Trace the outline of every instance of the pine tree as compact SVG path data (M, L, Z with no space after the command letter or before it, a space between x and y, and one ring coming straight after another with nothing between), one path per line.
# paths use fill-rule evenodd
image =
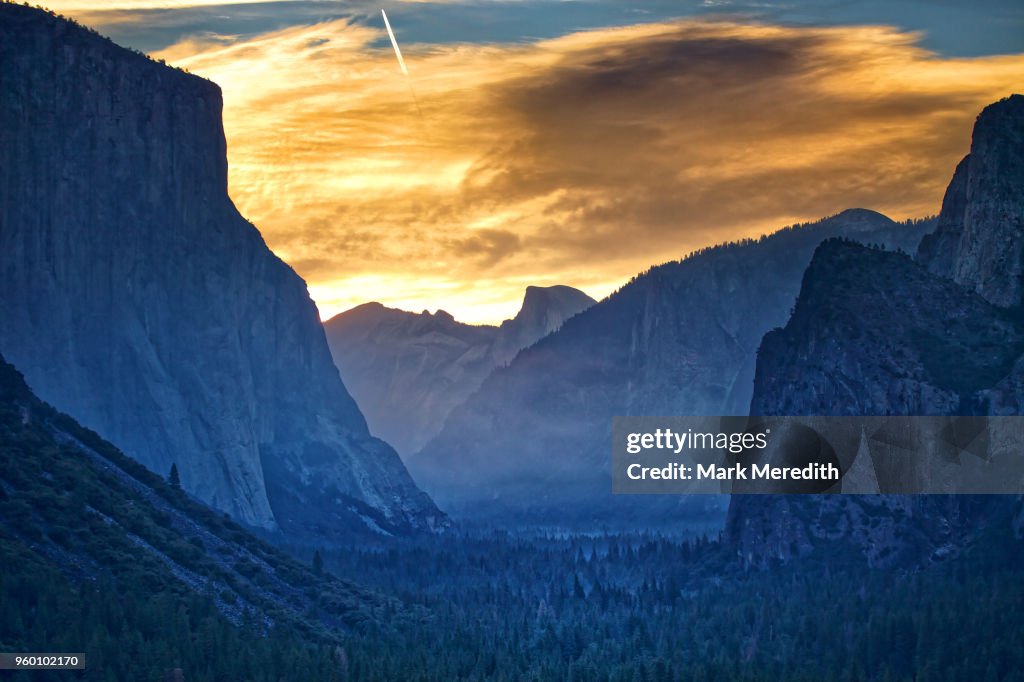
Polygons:
M586 594L582 585L580 582L578 574L574 578L574 582L573 589L574 597L578 600L585 600Z
M316 550L313 557L312 563L312 567L315 574L319 576L323 574L323 559L321 554L319 550Z
M181 484L179 474L175 463L172 463L168 478L169 483L173 488L177 489L181 489Z

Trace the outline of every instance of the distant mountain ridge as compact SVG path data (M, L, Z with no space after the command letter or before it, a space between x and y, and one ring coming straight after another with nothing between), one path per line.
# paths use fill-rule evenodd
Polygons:
M446 510L472 518L491 515L527 516L556 521L570 518L624 520L668 519L681 505L714 503L714 497L701 500L613 497L610 493L610 420L616 414L746 414L753 386L755 352L765 332L784 323L799 290L800 280L816 246L826 238L842 236L912 252L933 223L898 224L876 212L855 208L814 224L786 229L760 239L706 249L683 260L654 267L516 357L507 367L497 369L467 401L453 412L441 433L407 463L415 478Z
M406 533L445 525L446 519L412 481L394 450L368 433L365 421L335 370L316 309L301 278L266 247L257 229L240 216L227 194L227 165L220 89L211 82L156 63L72 23L38 9L0 4L0 299L0 350L24 373L31 387L44 399L100 433L155 472L166 473L175 463L187 491L247 524L319 543L350 532Z
M498 326L462 324L442 310L417 314L386 307L378 303L367 303L342 313L323 323L334 360L355 400L366 416L371 432L393 445L406 458L414 453L439 432L452 409L461 404L494 369L510 362L518 352L559 328L567 320L595 303L594 299L569 286L529 287L518 315Z

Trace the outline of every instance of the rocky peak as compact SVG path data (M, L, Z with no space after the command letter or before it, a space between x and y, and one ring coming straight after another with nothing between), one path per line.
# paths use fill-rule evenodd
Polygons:
M521 350L532 345L545 336L559 329L565 321L593 305L596 301L580 290L565 285L558 285L549 287L527 286L522 305L514 319L504 321L500 327L501 333L493 353L499 364L506 364Z
M434 317L447 323L455 323L456 321L452 314L442 309L438 309L434 314ZM423 314L430 315L426 310Z
M525 324L538 324L551 328L556 320L561 322L593 305L596 301L585 293L572 287L561 285L547 287L527 286L521 308L513 321Z
M957 168L944 199L938 230L922 241L919 256L929 269L972 289L994 304L1002 306L1016 306L1024 302L1024 193L1020 190L1024 185L1024 96L1016 94L984 108L976 121L970 152Z

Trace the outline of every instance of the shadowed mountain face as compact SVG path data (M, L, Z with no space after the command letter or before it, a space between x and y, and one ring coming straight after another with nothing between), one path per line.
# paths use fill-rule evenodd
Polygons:
M990 389L1011 371L1024 346L1024 320L951 281L936 277L906 255L884 252L848 242L829 241L817 250L805 277L795 311L785 328L768 333L760 347L751 413L759 415L936 415L988 413ZM812 552L817 545L840 545L856 551L872 565L940 560L963 547L982 521L1000 512L1007 500L972 496L833 495L810 498L737 495L732 497L725 535L745 561L755 564L789 560Z
M858 244L833 240L819 247L807 271L794 313L785 327L768 333L760 346L751 413L757 415L889 415L992 414L990 398L992 389L1010 373L1024 349L1024 318L1012 311L989 304L983 297L949 280L936 277L908 256L871 249ZM1014 409L998 412L1014 414Z
M712 248L683 260L652 268L605 300L566 322L561 329L518 355L507 368L497 369L474 395L452 413L440 435L407 462L414 475L445 509L465 515L536 515L551 520L579 517L592 520L621 519L632 512L652 518L684 503L683 498L613 498L610 493L610 419L617 414L746 414L751 394L756 349L766 331L785 322L814 249L824 239L841 236L913 251L928 224L901 225L868 210L850 210L815 224L787 229L757 241Z
M1013 275L1017 255L1024 249L1024 233L1016 231L1024 216L1024 186L1018 173L1024 165L1024 97L1016 96L987 107L978 118L971 155L959 165L946 195L936 232L922 241L918 264L907 257L834 240L818 248L805 276L795 311L785 327L766 335L759 351L751 413L767 415L944 415L975 414L1018 415L1024 413L1024 317L1020 314L1020 279ZM730 507L726 536L749 561L786 560L809 551L815 540L844 541L857 546L871 561L882 562L901 556L924 557L944 556L970 540L973 532L1014 502L1007 497L933 496L896 497L766 498L735 496Z
M368 433L364 420L334 368L316 309L301 278L268 250L257 230L239 215L229 198L220 91L214 84L155 63L68 22L28 8L0 4L0 320L0 348L42 398L108 438L152 470L165 474L176 463L184 487L202 500L251 525L315 540L366 528L402 533L443 523L443 516L413 483L394 450Z
M389 442L406 458L417 451L439 432L449 413L475 391L490 372L507 363L521 350L560 327L567 319L593 305L594 300L582 292L567 286L539 287L527 287L522 307L516 317L497 326L477 326L460 323L445 311L414 313L388 308L378 303L368 303L335 316L324 324L328 342L335 362L354 398L366 416L371 432Z

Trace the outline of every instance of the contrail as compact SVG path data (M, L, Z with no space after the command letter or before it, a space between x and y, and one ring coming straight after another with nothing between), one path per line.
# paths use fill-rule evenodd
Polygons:
M382 8L382 14L385 25L392 44L399 64L404 76L408 78L408 72L401 52L394 33L387 17L386 12Z
M392 44L399 64L404 76L412 98L419 114L421 126L422 125L423 113L417 97L400 49L393 31L384 9L381 10L386 28Z

